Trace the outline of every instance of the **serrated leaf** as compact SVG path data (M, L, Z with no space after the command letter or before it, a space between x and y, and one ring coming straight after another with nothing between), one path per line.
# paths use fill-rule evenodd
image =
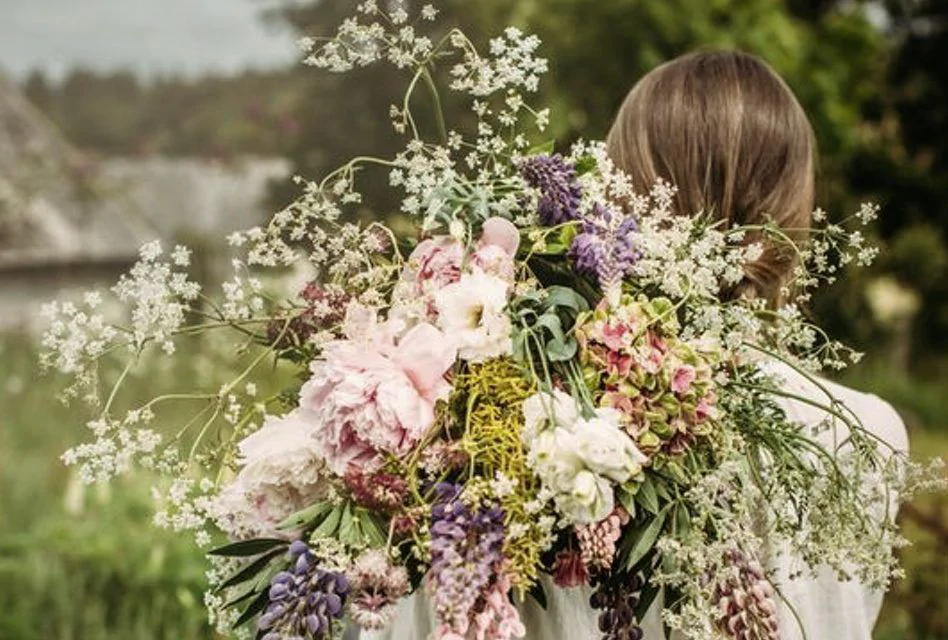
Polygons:
M671 505L667 505L656 515L644 527L632 534L627 543L623 545L625 553L624 569L630 570L653 548L663 529Z
M273 549L247 565L235 573L216 588L217 592L242 583L254 577L266 568L274 558L278 557L284 553L284 549Z
M284 539L268 538L260 538L232 543L209 551L208 555L231 557L242 557L253 556L263 553L280 545L288 546L288 542Z

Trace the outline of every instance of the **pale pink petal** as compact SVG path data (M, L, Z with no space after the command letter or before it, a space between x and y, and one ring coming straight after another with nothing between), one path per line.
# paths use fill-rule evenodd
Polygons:
M414 327L404 336L391 357L406 373L422 397L432 402L442 398L449 392L450 387L443 377L456 360L456 348L443 332L427 322Z
M492 217L484 222L480 243L484 245L495 245L501 248L511 257L515 256L520 243L520 235L516 226L508 220L500 217Z

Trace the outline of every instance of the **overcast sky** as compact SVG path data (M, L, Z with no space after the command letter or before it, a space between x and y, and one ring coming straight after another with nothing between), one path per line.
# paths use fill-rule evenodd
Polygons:
M58 79L71 68L79 65L100 70L131 69L144 75L171 72L199 73L209 71L233 72L248 67L267 68L292 63L296 54L293 34L260 21L261 11L279 0L0 0L0 68L21 79L31 68L42 68Z

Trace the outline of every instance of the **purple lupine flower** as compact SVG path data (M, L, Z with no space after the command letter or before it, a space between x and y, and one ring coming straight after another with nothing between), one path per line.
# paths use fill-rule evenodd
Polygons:
M296 640L307 639L318 640L332 637L332 621L342 617L345 600L351 588L344 574L320 569L317 559L306 544L297 540L291 544L288 554L292 564L289 570L278 573L271 581L269 593L269 604L258 620L258 628L263 633L262 640Z
M590 215L583 221L581 232L574 237L568 256L574 261L577 271L596 277L604 289L617 284L629 274L639 255L631 236L637 227L634 217L619 214L597 203Z
M439 499L432 509L431 544L432 563L426 578L426 587L440 623L463 635L470 624L470 617L477 600L484 595L502 560L502 547L504 538L503 511L497 507L470 508L459 498L461 486L443 483L438 488Z
M575 167L567 162L559 153L554 155L537 155L526 158L521 164L521 171L524 178L530 186L539 190L538 212L541 223L547 226L554 226L580 217L579 208L582 193Z

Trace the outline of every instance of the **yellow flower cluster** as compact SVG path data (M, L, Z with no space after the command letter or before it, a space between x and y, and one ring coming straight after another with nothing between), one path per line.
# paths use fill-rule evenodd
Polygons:
M503 551L507 559L512 585L522 596L535 584L546 532L536 531L536 516L528 513L527 503L535 503L539 483L527 464L526 453L522 440L523 417L522 406L525 400L535 393L536 386L512 359L501 358L470 366L455 382L455 405L464 417L465 429L459 445L469 457L470 467L479 477L496 479L494 493L505 513L506 534Z

